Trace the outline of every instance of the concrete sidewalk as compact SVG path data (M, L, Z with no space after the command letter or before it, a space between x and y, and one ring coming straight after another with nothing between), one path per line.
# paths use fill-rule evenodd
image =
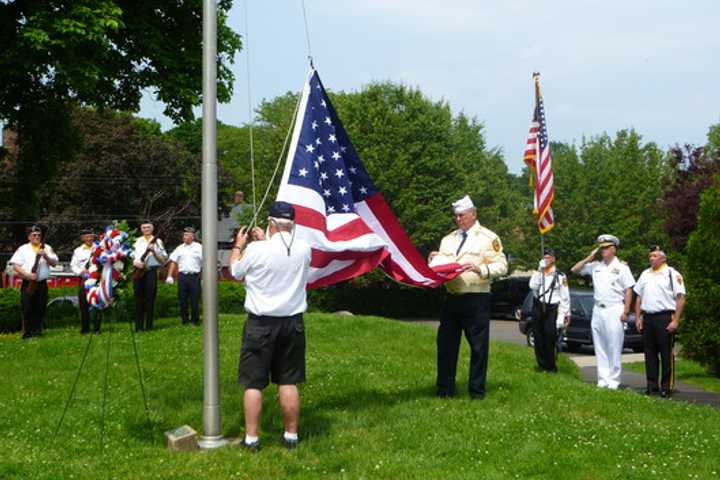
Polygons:
M669 399L685 401L692 403L709 405L720 409L720 393L708 392L702 388L682 383L676 383L675 391ZM496 341L526 345L526 337L519 332L518 325L516 321L492 320L490 328L490 339ZM582 379L587 383L596 384L597 380L596 373L596 358L590 349L586 349L587 353L565 353L580 369ZM644 374L623 369L622 376L622 383L627 389L636 391L641 394L645 392L646 382ZM644 362L644 353L627 353L622 355L622 363ZM437 319L408 319L402 320L411 323L421 324L436 328L439 324ZM658 396L658 400L665 400Z

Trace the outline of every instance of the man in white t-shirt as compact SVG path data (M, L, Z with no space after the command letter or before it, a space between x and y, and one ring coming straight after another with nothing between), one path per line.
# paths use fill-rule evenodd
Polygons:
M174 271L178 270L178 296L182 323L187 325L190 321L188 314L188 300L191 307L193 325L199 325L199 302L201 283L202 257L202 245L195 241L195 229L191 227L185 227L183 233L183 242L170 253L168 271L166 283L174 284Z
M28 243L22 245L14 253L9 262L14 268L15 273L22 278L21 293L22 321L23 339L41 335L48 296L47 280L50 275L49 267L57 265L58 259L51 246L44 242L44 233L39 226L34 225L28 229Z
M587 257L574 265L571 270L577 274L592 276L594 293L594 303L591 324L593 342L597 363L598 386L603 388L618 389L621 383L621 357L624 341L624 325L631 310L632 298L632 288L636 283L627 264L619 260L616 255L620 242L614 235L604 234L597 238L598 247ZM594 260L598 250L602 258L601 262Z
M244 327L238 378L244 387L245 436L242 446L256 452L260 447L259 428L262 406L262 391L270 381L278 385L278 395L283 415L285 429L282 440L286 448L295 448L298 443L298 431L300 400L297 384L305 381L305 339L303 315L307 308L306 285L310 270L311 248L305 241L295 238L295 211L291 204L277 200L269 211L267 237L258 226L252 230L254 241L248 245L248 234L245 226L238 232L230 259L231 273L235 279L245 281L246 294L245 305L248 317Z

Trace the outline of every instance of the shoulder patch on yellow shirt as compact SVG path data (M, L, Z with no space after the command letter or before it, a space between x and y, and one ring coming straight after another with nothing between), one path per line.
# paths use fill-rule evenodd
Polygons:
M497 252L500 252L501 250L501 246L500 242L496 237L492 242L493 249Z
M566 276L564 276L562 282L564 286L568 286L568 281Z
M682 285L683 281L683 279L681 275L679 273L676 277L676 279L678 283L678 284Z

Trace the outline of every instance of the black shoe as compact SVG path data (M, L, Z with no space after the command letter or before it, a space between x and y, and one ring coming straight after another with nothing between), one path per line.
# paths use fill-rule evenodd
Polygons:
M23 333L22 338L23 340L28 339L33 337L33 334L26 332L27 333Z
M485 397L485 393L471 393L470 395L470 399L473 400L483 400Z
M245 450L246 450L251 453L256 453L260 451L261 447L260 441L259 440L248 444L243 439L240 443L240 447Z
M660 392L660 396L663 398L668 398L672 396L672 391L661 390Z
M287 439L283 434L282 439L282 443L284 447L290 450L295 449L297 448L299 443L299 439Z
M436 397L439 398L450 398L454 397L454 393L450 393L443 391L437 391L436 393Z

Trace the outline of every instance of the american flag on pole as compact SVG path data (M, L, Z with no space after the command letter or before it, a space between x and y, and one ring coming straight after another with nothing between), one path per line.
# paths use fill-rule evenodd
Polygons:
M406 234L380 192L374 184L356 152L331 103L316 71L311 69L301 97L291 142L277 199L293 204L296 211L296 236L308 242L313 250L308 288L315 288L339 282L363 274L379 266L394 280L416 286L436 287L458 275L458 264L446 265L436 270L430 268Z
M554 180L552 168L552 156L548 137L543 99L540 91L539 74L535 74L536 103L524 154L524 160L530 169L531 179L531 185L534 185L534 211L538 220L538 228L542 234L549 232L555 225L552 203L554 199Z

